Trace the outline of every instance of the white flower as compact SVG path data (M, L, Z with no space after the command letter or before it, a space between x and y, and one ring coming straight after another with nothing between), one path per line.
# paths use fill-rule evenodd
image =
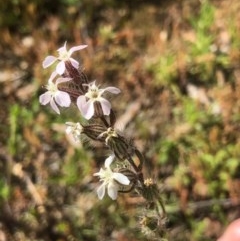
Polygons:
M75 123L71 122L66 122L67 127L66 128L66 133L73 136L73 137L75 141L75 142L79 142L79 139L81 135L83 128L79 122Z
M128 185L131 183L130 182L127 176L126 176L121 173L113 172L110 167L111 163L112 163L115 156L113 155L112 155L106 159L105 162L105 169L103 169L101 168L99 172L92 174L95 176L99 176L101 182L102 181L103 182L97 190L97 192L99 199L102 199L104 197L105 193L105 189L107 188L107 191L110 198L114 200L117 198L119 187L120 184L124 185Z
M64 45L64 46L60 48L57 50L59 53L59 57L51 56L53 55L47 56L43 62L43 68L46 68L53 64L54 62L58 60L61 61L57 64L56 68L56 72L60 75L61 75L64 73L65 69L65 61L70 61L73 67L77 69L79 66L79 62L72 58L71 57L72 54L76 51L81 50L87 47L87 45L81 45L70 48L69 52L68 50L67 52L66 45L66 41Z
M84 95L79 96L77 100L77 105L82 114L86 119L90 119L94 114L94 102L98 101L99 102L100 102L103 112L104 115L108 115L110 114L111 106L110 102L101 96L106 91L116 94L120 93L120 91L118 88L114 87L108 87L104 89L99 89L97 85L96 87L95 81L89 84L85 84L88 86L88 90L86 94Z
M71 100L69 94L63 91L58 90L58 84L69 81L72 78L58 78L54 83L53 81L57 74L56 72L53 72L50 77L46 86L47 92L46 92L39 97L39 100L42 105L48 104L49 102L53 110L59 114L60 114L60 112L56 103L61 106L63 107L67 107L70 106L71 102Z

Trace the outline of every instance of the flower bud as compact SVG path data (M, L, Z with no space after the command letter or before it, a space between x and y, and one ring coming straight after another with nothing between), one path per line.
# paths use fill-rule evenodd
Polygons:
M139 191L146 200L151 201L157 200L159 197L159 190L156 183L153 182L152 178L148 178L144 180L144 185L141 186L138 191Z
M73 79L73 82L78 85L81 85L83 88L82 84L88 84L88 80L86 75L85 75L83 71L80 70L75 68L71 63L70 61L65 61L66 72L65 74ZM86 89L85 87L84 89Z
M106 127L98 124L89 124L87 125L83 125L83 129L82 133L83 133L88 137L93 140L95 140L103 142L105 141L105 139L101 134L107 131Z
M108 128L106 132L102 133L101 135L105 137L105 142L108 147L113 151L115 155L118 159L123 161L126 159L130 158L134 153L135 148L132 143L132 142L128 140L116 132L116 130L111 127L109 128Z

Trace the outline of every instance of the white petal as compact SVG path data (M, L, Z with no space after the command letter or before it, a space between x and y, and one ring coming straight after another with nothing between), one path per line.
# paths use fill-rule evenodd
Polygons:
M115 155L112 155L107 158L106 159L104 164L106 168L110 168L110 166L113 161L115 157Z
M70 61L73 67L77 69L79 68L79 62L72 58L70 58Z
M97 176L101 177L103 174L104 172L105 174L105 170L104 170L101 168L99 172L93 174L93 176Z
M87 47L87 45L81 45L77 46L70 48L69 53L71 56L73 52L83 49Z
M66 48L66 43L68 42L65 41L64 45L57 50L59 52L66 52L67 51Z
M99 199L103 199L103 198L105 194L105 184L103 184L105 183L101 184L99 188L97 190L98 197Z
M65 107L69 107L71 103L71 101L70 97L68 93L62 91L58 91L57 96L56 94L55 99L58 105L59 104L61 106Z
M86 104L86 97L83 95L82 95L78 97L77 100L77 105L81 113L84 114L84 107Z
M113 173L113 179L114 179L121 184L125 185L129 185L130 184L130 180L124 175L121 173Z
M72 134L73 128L72 126L67 126L65 130L66 133L68 134Z
M48 91L43 94L41 96L40 94L39 101L42 105L45 105L50 102L50 101L52 97L50 92Z
M65 122L66 125L70 127L74 127L77 123L71 122Z
M57 64L56 71L59 75L62 75L64 73L65 69L65 62L63 61L61 61Z
M53 82L53 80L57 75L58 74L54 71L51 75L48 81L49 82Z
M46 68L53 64L57 59L56 57L52 56L47 56L43 62L42 64L43 68Z
M93 176L100 176L100 172L96 172L98 173L94 173Z
M79 96L77 100L77 105L82 114L86 119L90 119L94 114L94 105L92 101L90 101L86 102L86 97L82 95L83 96Z
M103 98L102 97L100 101L101 105L104 115L109 115L110 114L111 106L110 102L107 100Z
M89 120L90 119L91 119L94 114L94 103L92 101L88 101L85 106L84 109L85 107L85 113L84 117Z
M95 85L96 81L96 80L93 81L87 85L90 87L92 87L92 86L96 87L96 83Z
M53 110L59 114L60 114L59 108L57 106L53 98L52 98L50 102L50 104Z
M121 90L115 87L108 87L102 90L110 92L114 94L118 94L122 91Z
M112 183L111 182L108 186L108 194L111 199L116 200L117 198L118 193L117 186Z

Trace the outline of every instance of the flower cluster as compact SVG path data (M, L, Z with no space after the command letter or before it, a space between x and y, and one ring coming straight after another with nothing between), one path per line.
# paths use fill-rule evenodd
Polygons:
M118 185L120 184L124 185L128 185L130 184L130 180L126 176L121 173L115 172L114 173L110 167L110 166L113 161L115 157L114 155L110 156L105 160L105 169L103 169L101 168L99 172L95 173L94 176L99 176L101 182L102 181L103 182L97 191L99 199L102 199L104 196L105 192L105 188L107 188L108 192L108 194L114 201L117 197Z
M84 137L94 141L98 141L105 145L110 151L110 155L105 160L104 166L97 172L92 175L98 177L101 183L97 190L98 199L103 199L106 192L112 200L117 199L119 193L135 192L144 198L150 208L145 210L140 225L144 233L150 233L159 230L155 233L162 234L162 225L159 225L164 222L165 213L164 208L157 185L152 178L144 178L143 171L143 164L146 162L142 153L137 149L132 140L126 138L124 134L120 132L115 128L116 118L110 102L106 98L108 93L116 95L120 93L119 89L113 86L100 89L100 85L94 80L89 82L78 61L71 57L75 51L86 49L87 45L80 45L67 50L66 43L62 47L58 49L58 57L52 56L47 56L43 62L43 68L46 68L55 63L56 68L54 70L45 86L46 92L39 97L40 104L45 105L50 104L51 108L58 114L60 114L60 107L69 107L74 104L78 112L85 120L84 123L79 122L75 123L71 122L66 122L66 134L71 135L77 143ZM153 207L155 211L153 215L152 212Z
M97 190L98 198L102 199L106 192L111 199L115 200L120 192L135 192L142 196L147 202L151 203L151 207L155 205L158 215L156 224L161 218L161 214L164 214L164 208L162 204L159 191L156 185L151 178L144 178L143 171L144 157L141 152L137 149L132 140L127 139L124 134L118 131L115 127L116 118L110 102L106 98L108 93L116 95L120 93L119 89L113 86L104 88L100 88L96 80L88 81L83 72L78 61L71 57L75 51L86 49L87 45L80 45L69 49L68 51L65 42L64 46L58 49L58 57L52 56L47 56L43 62L43 68L46 68L55 63L56 67L50 77L45 87L46 91L39 98L40 104L45 105L49 103L51 107L56 113L60 114L60 107L70 107L71 104L76 106L79 114L85 119L84 123L79 122L75 123L71 122L66 122L66 133L73 136L73 138L76 142L80 141L83 135L91 140L102 142L110 151L110 156L106 158L103 168L92 175L98 177L101 183ZM150 217L143 217L144 221ZM161 206L161 211L158 210Z
M87 47L87 45L81 45L74 47L67 51L65 42L64 46L58 49L59 57L47 56L43 62L43 68L47 68L55 62L58 61L55 71L51 75L46 86L47 92L46 92L40 96L39 100L42 105L50 104L53 110L59 114L61 114L57 104L62 107L69 107L71 103L71 94L76 94L76 92L67 87L73 82L74 83L73 77L71 76L66 77L66 71L69 65L77 70L79 67L79 62L71 57L71 56L75 51L83 49ZM82 94L82 92L77 93L78 95L76 103L82 115L88 120L92 118L96 112L94 107L95 103L100 103L102 112L105 115L110 115L111 105L109 101L102 97L103 93L106 91L116 94L120 93L119 89L115 87L108 87L104 89L100 89L96 84L96 80L91 83L87 84L79 83L88 88L86 92ZM64 82L68 82L69 85L63 85ZM57 79L57 74L59 76Z
M110 115L111 111L111 103L104 97L104 93L107 92L114 94L119 94L120 90L115 87L100 88L100 86L96 84L96 80L89 83L79 80L79 62L72 57L72 54L76 51L81 50L87 47L87 45L80 45L67 50L66 44L57 50L59 55L58 57L52 56L53 55L47 56L43 62L43 68L46 68L57 62L56 68L51 75L46 86L45 85L46 92L39 97L40 104L45 105L49 103L51 107L56 113L60 114L59 106L62 107L69 107L74 99L75 103L83 117L87 120L100 118L105 120L105 117ZM99 188L97 192L100 199L102 199L105 193L105 187L108 191L108 195L113 199L116 199L118 192L122 185L127 186L130 184L130 180L124 174L113 171L110 166L114 159L111 155L105 162L105 168L94 174L94 176L98 176L103 183ZM66 133L73 136L74 139L77 143L83 133L92 139L99 140L104 140L100 137L106 130L106 122L104 126L95 124L95 125L88 124L90 125L83 126L79 123L66 122L67 127L66 129ZM71 86L76 86L77 81L81 88L78 89Z

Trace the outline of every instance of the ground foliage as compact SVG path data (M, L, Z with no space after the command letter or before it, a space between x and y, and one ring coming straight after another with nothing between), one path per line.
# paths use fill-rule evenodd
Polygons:
M115 203L106 198L103 202L97 199L95 189L97 184L92 175L102 164L107 153L95 143L74 144L65 134L64 121L76 121L80 118L75 107L66 111L59 117L49 109L39 105L38 98L43 91L42 86L49 76L47 72L42 70L41 64L46 55L52 53L67 41L68 45L88 44L88 49L79 55L85 72L89 79L96 79L104 85L116 86L122 90L122 94L112 101L117 113L119 128L124 130L127 135L134 138L136 144L146 157L146 173L152 174L160 186L168 217L167 226L170 240L215 240L222 232L226 224L240 215L239 203L240 195L240 141L239 136L240 122L240 2L236 0L141 1L87 0L58 0L44 1L13 0L0 3L1 20L0 59L1 106L0 111L0 240L26 241L55 240L110 240L123 241L146 240L139 223L142 213L143 201L136 196L121 195Z

